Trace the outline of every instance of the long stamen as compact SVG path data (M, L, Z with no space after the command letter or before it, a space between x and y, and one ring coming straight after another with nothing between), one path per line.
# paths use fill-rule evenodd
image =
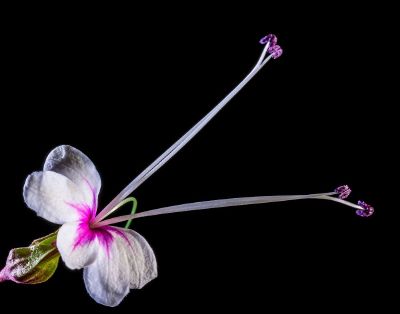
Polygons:
M105 218L110 215L121 207L130 202L132 202L132 208L130 216L131 215L132 217L135 213L137 208L137 202L136 198L132 197L130 197L125 199L110 210L104 217ZM125 226L126 229L130 227L132 220L133 219L126 219L128 220ZM94 221L91 225L92 227L96 227L96 223Z
M266 64L271 58L278 58L281 54L281 49L279 54L275 51L265 58L265 56L270 47L270 41L268 41L256 65L249 73L229 94L202 119L169 148L132 181L98 214L94 221L96 223L104 219L113 208L122 200L128 196L138 187L167 162L182 148L223 108Z
M328 200L340 203L357 209L360 210L364 209L362 207L358 205L345 200L340 198L337 198L326 195L323 195L315 198L323 200Z
M268 41L265 46L259 58L259 59L253 69L253 70L257 68L259 66L260 66L264 59L266 54L267 53L270 46L270 41Z
M127 215L104 220L96 224L96 227L118 223L131 219L174 213L191 211L207 209L228 207L250 205L270 203L290 201L312 199L328 200L337 202L357 209L357 214L361 216L366 217L372 214L370 207L367 211L365 206L357 205L339 198L333 197L331 196L338 194L336 191L335 192L301 195L290 195L268 196L249 197L225 199L191 203L165 207L147 211L133 215Z

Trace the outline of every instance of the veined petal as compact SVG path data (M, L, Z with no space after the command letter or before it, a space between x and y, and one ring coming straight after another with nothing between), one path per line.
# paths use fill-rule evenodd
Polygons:
M69 145L63 145L57 147L51 151L46 159L44 166L44 171L53 171L61 174L65 176L75 183L85 193L92 194L93 192L96 196L96 200L101 187L101 178L93 162L83 153L79 150Z
M157 277L158 273L156 259L153 251L148 242L138 233L130 229L116 228L123 232L124 232L129 242L134 243L136 240L136 244L129 247L130 251L127 254L131 270L130 283L130 289L140 289L153 279ZM135 276L135 270L138 273Z
M99 244L96 237L96 233L89 228L89 224L85 221L78 222L66 223L60 229L57 236L57 247L66 266L72 269L79 269L89 265L94 262L99 251Z
M135 232L130 230L113 227L108 227L113 236L112 242L107 249L100 250L95 262L84 269L84 279L87 290L91 297L97 302L104 305L113 307L118 305L129 292L129 290L134 288L139 289L157 276L157 265L153 251L145 239Z
M92 204L93 200L79 190L78 186L65 176L51 171L46 171L44 172L35 172L27 177L23 190L24 199L28 207L34 210L37 214L39 216L54 223L61 224L66 222L77 221L79 217L79 211L71 206L71 204Z

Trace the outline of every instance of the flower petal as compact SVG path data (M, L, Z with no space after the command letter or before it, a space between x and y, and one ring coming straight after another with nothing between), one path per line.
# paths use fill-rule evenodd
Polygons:
M79 269L89 265L94 262L99 251L99 245L96 239L96 234L89 229L89 225L85 222L83 223L79 222L65 223L59 230L57 237L57 247L66 266L72 269Z
M69 145L63 145L57 147L51 151L46 159L44 166L44 171L53 171L62 174L78 185L81 190L91 194L94 193L97 197L101 187L101 178L93 162L83 153L79 150Z
M130 254L128 253L129 264L131 268L130 285L130 289L140 289L152 280L156 278L158 274L156 258L152 249L146 240L138 233L130 229L116 228L125 232L125 235L130 243L134 243L137 242L137 245L130 245ZM134 274L137 268L137 275Z
M113 240L108 250L104 249L100 250L97 258L94 263L84 269L84 279L87 291L94 300L99 303L108 306L117 306L129 292L129 290L134 288L139 289L157 276L157 265L153 251L145 239L134 231L120 228L112 227Z
M90 199L80 191L76 184L63 175L50 171L43 172L35 172L27 177L23 190L23 194L25 202L29 208L33 209L37 214L39 216L54 223L61 224L66 222L75 221L79 218L79 212L70 205L72 203L78 203L91 204L92 200Z

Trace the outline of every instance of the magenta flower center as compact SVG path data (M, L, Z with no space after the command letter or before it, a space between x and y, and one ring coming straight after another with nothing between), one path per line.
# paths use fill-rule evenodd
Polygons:
M88 245L94 241L97 240L101 247L102 247L109 253L112 243L114 239L114 234L118 235L125 239L128 243L129 246L131 244L123 232L118 229L114 227L110 226L93 227L93 222L96 217L97 207L97 198L96 191L90 187L92 194L92 204L90 205L84 203L80 204L66 203L71 207L76 210L79 216L78 225L76 236L73 245L73 249L83 246Z

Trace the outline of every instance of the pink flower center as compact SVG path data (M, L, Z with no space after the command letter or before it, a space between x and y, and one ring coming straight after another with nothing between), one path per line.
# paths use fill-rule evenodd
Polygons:
M88 184L92 193L92 204L90 205L84 203L78 204L71 203L67 202L67 204L76 210L79 216L79 221L76 235L73 246L73 249L89 244L93 241L97 239L100 245L109 253L115 234L122 237L130 244L129 240L123 232L115 227L110 226L92 227L93 223L96 217L97 207L97 195L95 189L92 188L88 182Z

